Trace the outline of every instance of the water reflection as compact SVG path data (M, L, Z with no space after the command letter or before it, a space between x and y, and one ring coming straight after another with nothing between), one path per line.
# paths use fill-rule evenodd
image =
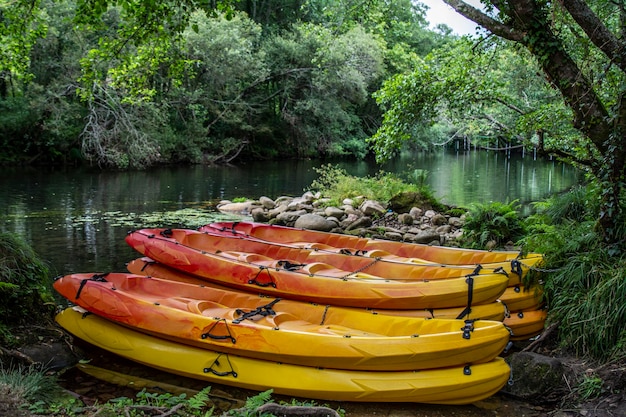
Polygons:
M3 169L0 179L0 230L15 233L22 237L51 264L54 273L123 271L127 261L139 256L123 242L127 231L141 226L194 227L192 223L210 221L218 216L214 206L219 200L247 197L299 195L319 176L315 169L327 162L310 161L262 161L227 167L196 166L186 167L168 167L136 172L103 172L94 170L45 171L33 169ZM463 206L476 202L520 200L524 204L562 191L577 183L579 176L575 170L556 161L535 160L514 155L510 158L498 153L469 151L426 153L403 155L382 167L370 162L343 161L336 163L352 175L361 176L374 175L380 170L399 173L420 169L428 171L427 182L445 203ZM190 221L178 214L190 208L207 216Z

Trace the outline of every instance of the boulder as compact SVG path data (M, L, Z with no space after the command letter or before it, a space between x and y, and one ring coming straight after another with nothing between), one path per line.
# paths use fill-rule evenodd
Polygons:
M287 204L281 204L276 207L275 208L268 211L267 214L270 219L276 218L279 214L287 211Z
M330 207L326 207L324 210L324 214L328 217L334 217L338 219L341 219L344 215L344 211L339 208L331 206Z
M402 241L403 239L403 234L399 232L388 231L384 233L384 238L388 240L395 241Z
M257 208L252 209L251 213L250 213L253 220L255 222L263 223L268 222L271 218L268 211L267 211L260 207L255 207Z
M302 214L295 222L293 227L299 228L322 231L327 232L334 228L337 225L332 221L327 220L325 217L315 214Z
M412 225L414 222L414 217L407 213L402 213L398 215L398 220L401 224L406 225Z
M419 192L410 191L406 191L398 194L391 198L389 202L389 206L394 212L401 213L409 213L412 208L414 207L433 208L429 198L423 195Z
M271 198L265 196L261 196L259 199L259 201L262 207L267 210L275 208L276 204Z
M222 212L230 213L243 214L249 214L254 203L253 201L248 201L244 202L235 202L237 203L230 202L226 202L220 205L218 205L217 209Z
M345 230L348 231L366 228L371 226L372 224L372 219L369 217L365 216L359 218L345 227Z
M440 226L448 224L448 222L445 216L441 214L438 213L431 217L431 224L434 226Z
M453 227L457 228L462 227L463 223L460 217L450 217L448 220L448 224Z
M275 219L279 225L280 224L291 226L296 222L298 218L307 213L304 211L286 211L276 215Z
M517 352L506 358L512 370L512 383L501 389L505 393L535 404L559 401L568 390L563 378L564 372L564 366L561 360L532 352Z
M380 217L384 215L387 211L380 202L373 200L365 200L359 208L363 213L366 216Z
M416 243L425 244L429 244L435 241L439 241L440 239L440 235L435 231L431 229L432 230L425 230L421 231L417 234L413 240Z

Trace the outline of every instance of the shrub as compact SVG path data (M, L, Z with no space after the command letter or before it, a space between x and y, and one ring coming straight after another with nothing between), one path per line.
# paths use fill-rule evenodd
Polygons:
M52 299L48 267L28 245L16 236L8 233L0 233L0 318L0 330L3 334L4 343L10 342L9 326L31 322L39 316L48 316Z
M472 248L488 248L501 247L509 241L516 242L523 237L524 229L523 222L519 215L517 210L519 205L517 200L507 204L499 202L492 202L485 204L472 204L469 209L464 225L463 243Z
M614 245L606 245L595 227L599 213L596 205L589 202L594 200L596 189L592 187L577 187L568 193L536 204L537 213L527 219L528 235L521 241L527 248L544 254L543 274L545 296L550 313L549 321L559 323L559 343L563 348L579 355L604 360L626 358L624 347L626 336L623 324L626 320L626 255Z
M373 177L357 177L349 175L345 170L331 164L329 164L313 169L320 175L317 179L313 181L308 190L319 191L325 197L330 199L329 205L341 205L344 199L361 197L376 200L382 203L388 203L394 196L407 191L419 193L425 196L427 200L436 205L437 203L432 195L432 191L425 185L420 186L405 181L393 174L381 171Z

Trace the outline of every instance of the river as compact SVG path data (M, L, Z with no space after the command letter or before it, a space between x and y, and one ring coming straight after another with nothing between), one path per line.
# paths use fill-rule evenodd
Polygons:
M194 227L223 217L214 208L220 200L241 197L257 198L263 195L273 198L283 195L299 195L319 176L315 169L328 162L310 160L255 161L235 166L191 166L169 167L127 172L86 169L49 170L38 168L0 168L0 230L15 233L23 238L50 264L53 274L90 271L123 271L125 263L137 256L123 241L126 231L147 226ZM375 175L379 171L402 173L418 169L428 171L427 181L437 197L450 204L465 206L473 202L520 200L524 205L565 190L578 182L580 174L572 168L554 160L533 159L532 155L507 157L501 153L474 151L456 153L443 151L402 156L383 166L363 161L345 161L335 163L353 176Z

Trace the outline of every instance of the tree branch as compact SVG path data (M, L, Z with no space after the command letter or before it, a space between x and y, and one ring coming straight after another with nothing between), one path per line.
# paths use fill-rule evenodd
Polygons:
M444 0L444 2L453 8L458 13L470 20L485 28L496 35L506 39L518 42L522 40L524 36L524 33L517 30L513 27L500 22L484 13L480 10L471 6L464 1L458 0Z
M626 72L626 55L623 44L617 38L604 24L590 8L585 1L579 0L558 0L561 5L571 16L594 44L614 63L622 70Z

